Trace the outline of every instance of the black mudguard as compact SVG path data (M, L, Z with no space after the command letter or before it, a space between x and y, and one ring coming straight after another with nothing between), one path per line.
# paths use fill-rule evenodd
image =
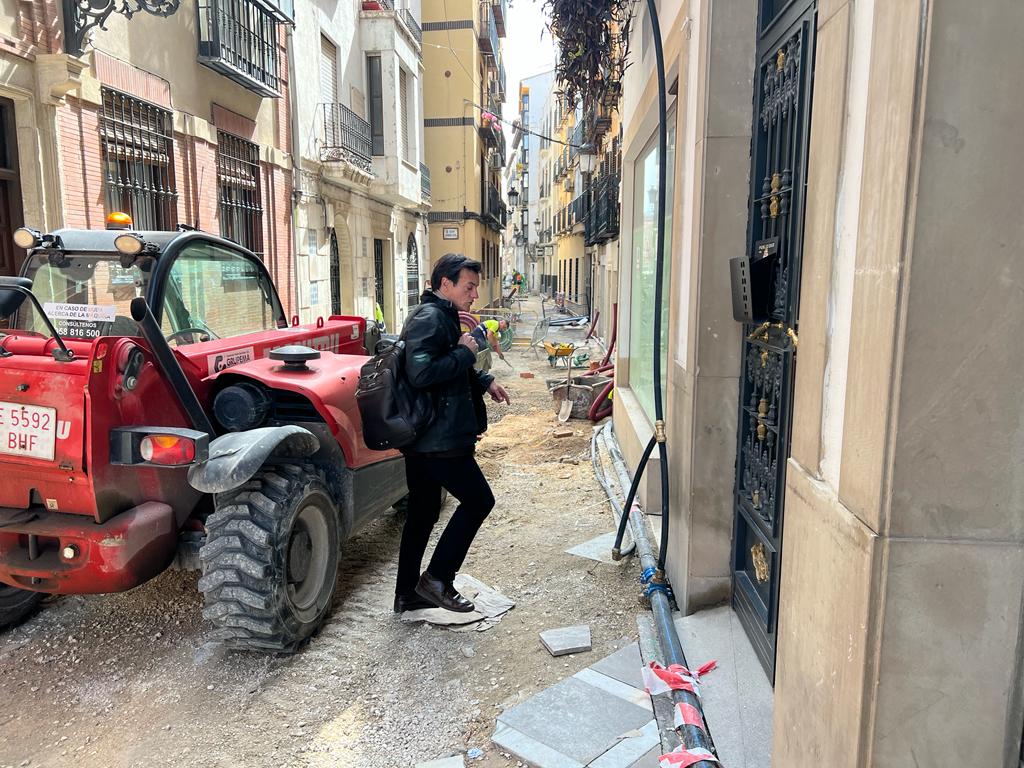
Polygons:
M208 460L191 468L188 473L188 479L193 488L205 493L220 493L235 489L250 479L260 468L271 454L293 457L306 457L316 453L320 446L320 440L306 429L292 425L267 427L223 435L210 442Z

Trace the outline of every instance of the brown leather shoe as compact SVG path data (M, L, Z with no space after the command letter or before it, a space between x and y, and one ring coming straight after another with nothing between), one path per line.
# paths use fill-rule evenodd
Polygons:
M421 576L415 590L416 595L435 606L456 612L467 613L476 609L474 603L462 596L454 587L452 583L444 583L425 571Z

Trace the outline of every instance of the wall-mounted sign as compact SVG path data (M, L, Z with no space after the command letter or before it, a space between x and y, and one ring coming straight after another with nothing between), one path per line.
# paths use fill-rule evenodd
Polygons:
M459 239L459 231L458 227L443 227L443 240L455 240Z

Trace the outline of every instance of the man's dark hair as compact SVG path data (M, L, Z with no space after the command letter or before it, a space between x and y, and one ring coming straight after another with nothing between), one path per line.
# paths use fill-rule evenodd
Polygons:
M449 253L441 257L435 264L432 271L430 282L433 290L440 290L442 278L448 278L453 284L457 284L462 270L467 269L479 274L483 270L480 262L469 258L461 254Z

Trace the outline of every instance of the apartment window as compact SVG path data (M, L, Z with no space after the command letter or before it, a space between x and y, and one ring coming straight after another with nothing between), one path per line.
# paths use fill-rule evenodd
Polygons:
M656 131L635 163L633 236L631 280L631 301L629 339L629 385L653 423L654 418L653 395L653 316L650 309L654 306L657 243L657 193L659 156ZM673 189L675 138L674 119L671 114L667 117L668 127L667 147L666 232L662 303L663 317L668 317L668 306L673 200ZM668 348L668 322L662 322L661 333L662 376L665 376Z
M259 149L256 144L236 136L218 131L217 176L221 235L252 251L262 259L263 255L262 207L260 185Z
M400 69L400 104L401 116L400 114L401 126L400 138L401 144L401 158L407 162L412 163L412 148L410 138L411 109L409 96L408 75L405 69Z
M381 56L367 56L368 87L370 107L370 118L372 153L375 157L384 155L384 129L383 88L381 64Z
M177 225L176 192L174 176L172 115L170 111L111 89L101 88L102 106L100 125L105 177L105 192L107 211L122 211L130 214L137 230L171 230Z
M278 98L280 89L280 71L279 52L277 43L279 19L263 6L249 0L198 0L197 8L199 33L198 58L200 62L259 95Z

